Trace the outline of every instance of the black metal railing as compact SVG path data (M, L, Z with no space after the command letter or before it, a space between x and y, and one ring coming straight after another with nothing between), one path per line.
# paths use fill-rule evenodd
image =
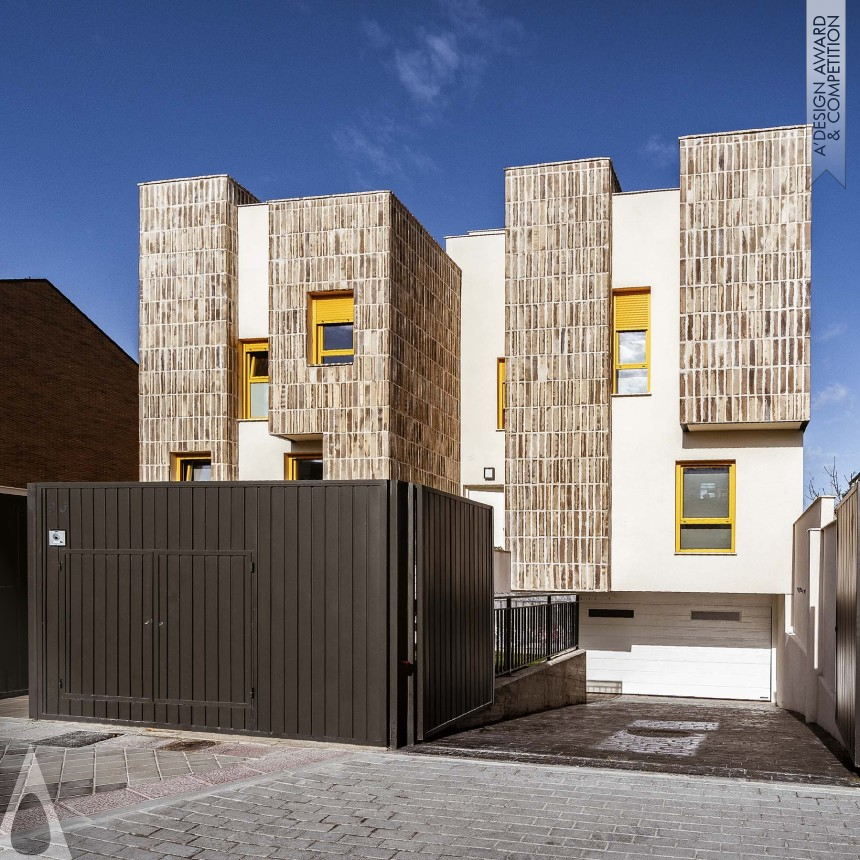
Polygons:
M566 594L545 594L529 596L504 596L494 598L495 640L495 675L505 675L525 667L545 660L578 647L579 621L577 596Z

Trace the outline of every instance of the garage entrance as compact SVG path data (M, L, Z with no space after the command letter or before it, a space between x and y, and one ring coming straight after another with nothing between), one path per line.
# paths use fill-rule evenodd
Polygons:
M770 595L734 595L635 593L616 592L609 595L582 595L580 644L587 652L587 688L592 692L770 701L772 693L772 601Z

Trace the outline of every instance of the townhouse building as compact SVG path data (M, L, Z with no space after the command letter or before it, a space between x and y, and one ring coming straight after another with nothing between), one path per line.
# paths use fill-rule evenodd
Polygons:
M204 480L402 479L454 493L459 492L459 326L460 270L392 193L385 192L260 202L227 175L141 185L140 480Z
M802 444L810 412L810 251L811 147L807 126L681 137L679 188L622 192L609 158L511 168L506 173L506 228L447 238L447 251L463 270L462 480L465 493L496 507L496 544L511 552L513 589L572 589L581 593L581 645L587 650L589 687L609 692L770 699L774 693L777 638L790 582L792 543L790 525L802 510Z
M776 643L791 577L791 524L802 509L802 442L809 415L811 148L807 126L681 137L679 188L624 193L608 157L512 168L505 172L505 227L448 238L445 253L390 191L261 202L226 175L141 185L140 475L142 480L275 480L401 478L487 502L495 509L495 544L510 555L513 589L577 591L591 689L632 693L771 699L774 693Z

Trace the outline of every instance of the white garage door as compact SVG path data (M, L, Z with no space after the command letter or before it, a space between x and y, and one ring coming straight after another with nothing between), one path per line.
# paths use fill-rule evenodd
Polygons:
M683 595L615 593L611 595L583 595L580 610L580 644L587 652L587 676L589 689L621 692L631 694L769 700L771 696L771 598L765 595Z

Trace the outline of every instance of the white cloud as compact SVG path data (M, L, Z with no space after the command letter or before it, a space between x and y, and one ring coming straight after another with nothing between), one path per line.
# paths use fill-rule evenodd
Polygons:
M475 92L480 85L484 70L494 55L513 52L521 44L525 31L519 20L489 12L480 0L436 0L439 11L435 24L428 23L396 41L375 21L364 20L362 27L371 45L380 49L392 48L388 59L393 65L398 81L422 111L436 110L446 105L459 89Z
M820 334L819 334L814 338L819 342L825 342L840 337L847 329L847 324L843 322L830 323Z
M422 26L403 28L395 15L385 19L385 28L375 19L363 19L361 28L367 44L391 73L390 78L398 84L408 96L410 105L399 107L396 114L390 104L378 105L376 121L370 121L367 116L348 123L333 133L334 145L355 167L357 180L372 179L377 183L390 177L402 179L412 170L434 170L433 162L416 149L429 126L442 121L447 108L456 100L466 100L476 94L482 85L484 74L494 56L519 50L526 32L518 20L488 10L481 0L436 0L435 11L429 3L422 13ZM364 177L364 171L373 173L373 177Z
M849 397L850 393L849 389L840 383L831 383L818 393L813 399L813 406L819 408L844 402Z
M362 28L371 47L375 49L382 49L387 47L391 41L391 37L381 26L377 21L370 19L362 20Z
M393 179L403 180L413 170L430 171L436 168L434 162L407 142L408 132L388 117L365 115L359 122L343 127L335 132L334 140L338 149L356 168L356 177L359 182L386 183ZM370 175L365 175L369 169Z
M648 138L643 146L641 151L655 163L661 166L666 165L678 160L679 156L678 142L675 140L669 141L660 135L655 134Z
M399 80L413 98L423 106L431 106L437 103L446 88L455 81L458 71L465 64L458 47L456 38L451 32L438 35L427 35L420 46L407 51L395 50L394 61Z

